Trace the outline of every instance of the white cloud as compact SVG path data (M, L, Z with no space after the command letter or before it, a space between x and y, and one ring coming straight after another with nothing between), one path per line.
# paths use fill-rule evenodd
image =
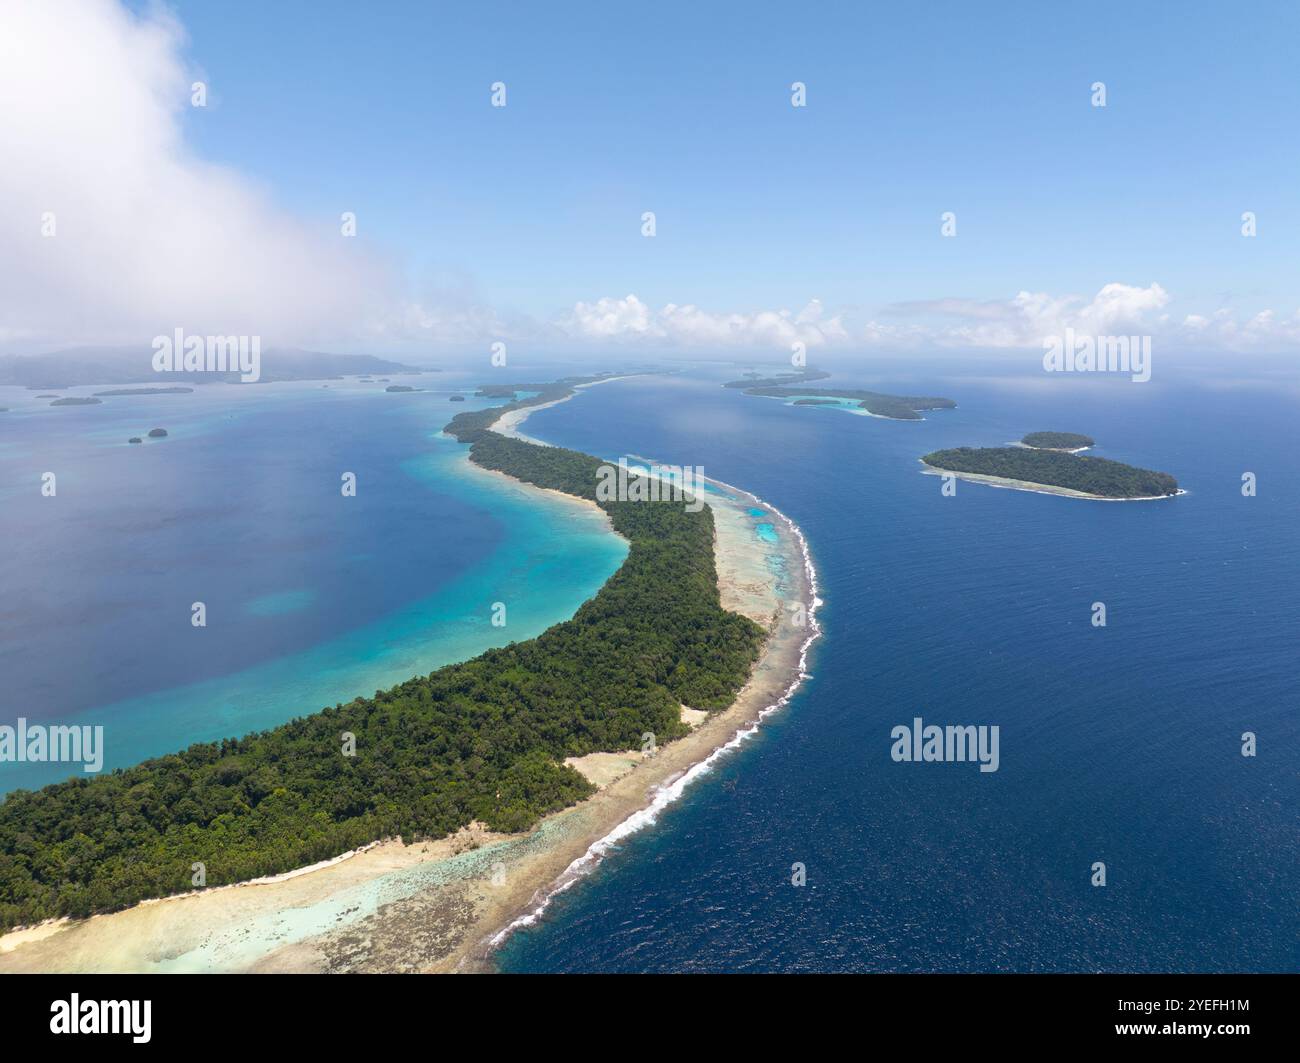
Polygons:
M1221 309L1210 315L1188 314L1182 322L1181 333L1189 341L1203 346L1239 350L1293 350L1300 346L1300 309L1281 317L1272 310L1264 310L1241 320L1229 310Z
M1283 315L1268 309L1244 315L1223 307L1209 314L1185 312L1178 316L1169 310L1174 298L1158 282L1142 287L1115 282L1106 284L1091 298L1073 295L1061 296L1023 291L1008 300L977 301L951 298L891 305L888 309L889 324L872 323L860 334L866 343L905 345L925 344L950 348L1010 349L1040 348L1046 337L1062 335L1068 327L1077 335L1150 335L1164 345L1190 350L1285 352L1300 348L1300 310Z
M1143 288L1119 283L1108 283L1090 299L1074 295L1060 296L1022 291L1009 300L980 301L953 298L898 304L887 309L891 317L918 318L933 324L903 333L891 326L872 322L864 337L872 342L886 342L906 336L950 347L991 348L1020 348L1041 347L1044 337L1062 334L1068 328L1087 335L1148 334L1161 323L1160 313L1169 302L1169 295L1157 282Z
M234 172L205 163L185 149L180 118L190 103L192 77L182 57L183 32L163 8L137 18L114 0L0 1L0 159L0 340L30 337L71 342L143 341L180 325L189 331L260 334L272 342L301 342L355 330L359 323L389 315L390 279L382 266L367 257L357 241L340 237L336 218L310 227L280 210L258 188ZM56 236L42 236L44 213L53 213Z
M947 298L893 304L864 324L850 321L846 312L827 317L820 301L814 299L798 314L783 310L709 312L692 305L668 304L656 312L633 294L579 303L554 324L565 337L598 343L649 341L656 345L701 349L725 347L783 348L800 339L811 349L978 350L1041 350L1045 339L1072 329L1076 335L1148 335L1180 349L1279 352L1300 349L1300 310L1284 316L1267 309L1244 317L1224 308L1207 315L1188 312L1178 316L1171 313L1172 295L1157 282L1142 287L1112 281L1090 297L1023 291L1002 301Z
M694 305L668 304L658 311L653 310L634 295L630 294L623 298L604 297L591 303L580 302L556 324L568 336L589 340L646 339L690 348L725 347L787 347L798 341L812 348L850 339L841 315L827 317L820 301L814 299L796 314L786 310L716 313L703 310Z

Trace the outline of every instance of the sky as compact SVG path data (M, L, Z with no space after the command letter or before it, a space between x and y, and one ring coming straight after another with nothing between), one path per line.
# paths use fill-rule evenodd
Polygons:
M0 0L0 353L76 343L139 342L173 330L263 333L270 342L370 353L452 355L502 341L551 349L784 352L797 340L817 350L1041 350L1043 336L1070 327L1099 334L1144 333L1192 350L1280 355L1300 351L1297 29L1296 4L621 3L463 3L181 0L169 5L101 0ZM806 107L791 106L793 83L806 85ZM356 236L341 235L342 213L355 214ZM206 106L192 106L193 82L205 84ZM1242 236L1246 211L1255 215L1256 236ZM654 212L655 235L643 236L643 214ZM491 105L499 81L506 106Z

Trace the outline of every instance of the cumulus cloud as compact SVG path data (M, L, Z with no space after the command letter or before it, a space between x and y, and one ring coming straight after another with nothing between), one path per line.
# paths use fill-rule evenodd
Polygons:
M1068 328L1078 336L1143 335L1190 350L1285 352L1300 347L1300 309L1283 315L1269 309L1246 314L1222 307L1208 314L1192 312L1172 313L1173 295L1156 282L1144 287L1115 282L1106 284L1092 297L1022 291L1010 299L981 301L952 298L894 304L886 309L884 323L872 321L860 334L865 343L901 346L929 345L950 348L1011 349L1040 348L1046 338L1063 335Z
M1118 335L1150 332L1165 322L1162 313L1171 296L1157 282L1143 288L1120 283L1108 283L1089 299L1075 295L1053 296L1046 293L1021 291L1011 299L983 301L953 298L895 304L886 310L890 317L921 319L931 325L899 328L873 321L863 337L875 343L905 337L920 338L949 347L995 348L1040 347L1045 337L1062 335L1067 328L1081 335Z
M1300 309L1283 316L1271 310L1264 310L1242 319L1227 309L1221 309L1210 315L1188 314L1181 323L1180 334L1187 342L1203 346L1245 351L1294 349L1300 346Z
M194 158L183 143L181 116L190 103L192 76L183 59L184 31L162 7L138 17L113 0L0 1L0 159L0 341L35 337L73 342L141 341L183 325L188 331L263 335L271 342L299 342L377 327L402 316L386 269L341 235L333 218L311 227L278 208L260 189L236 173Z
M871 348L903 351L950 350L1042 350L1045 339L1064 335L1068 328L1077 336L1148 335L1190 350L1288 351L1300 347L1300 310L1283 316L1267 309L1245 317L1224 308L1210 314L1172 313L1173 295L1156 282L1143 286L1112 281L1090 296L1023 291L1003 300L978 300L952 297L891 304L867 322L851 320L848 312L828 316L819 300L811 300L802 311L766 310L739 312L705 311L694 305L668 304L656 311L633 294L580 303L553 323L560 333L571 339L608 343L645 341L694 349L747 347L771 349L802 341L810 348Z
M691 347L743 346L776 347L802 341L809 347L869 345L902 347L1021 348L1041 346L1044 336L1061 334L1068 326L1078 334L1109 335L1148 330L1165 321L1163 313L1170 295L1156 282L1144 288L1111 282L1090 298L1022 291L1010 299L984 301L950 298L894 304L886 308L882 319L855 326L842 314L827 316L821 301L814 299L796 314L783 309L742 312L709 312L692 305L668 304L656 312L634 295L578 303L557 325L570 336L595 340L648 339Z
M719 313L706 311L694 305L668 304L658 310L653 310L632 293L622 298L603 297L593 302L580 302L556 324L568 336L591 340L645 339L691 348L726 347L787 347L800 341L810 348L845 341L851 338L841 315L827 316L820 301L814 298L795 314L785 309Z

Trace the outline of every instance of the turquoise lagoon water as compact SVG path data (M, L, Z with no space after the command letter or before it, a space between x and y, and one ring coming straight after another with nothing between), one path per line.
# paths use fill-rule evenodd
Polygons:
M627 548L594 510L469 467L465 448L440 432L454 413L493 404L482 399L450 404L451 382L424 375L412 381L430 391L395 395L357 381L200 387L193 394L108 398L99 406L53 408L24 389L0 388L0 490L7 544L0 566L6 604L0 610L0 664L7 679L0 719L105 726L106 768L125 766L190 744L263 729L539 632L572 614L621 564ZM0 763L0 791L57 781L71 773L66 765ZM126 438L165 426L170 437L130 446ZM56 497L41 497L41 473L56 473ZM342 473L357 476L356 497L341 496ZM206 604L206 627L191 626L191 605ZM490 624L494 602L506 603L506 627Z
M814 400L816 405L809 406L799 406L798 409L820 409L835 410L861 416L871 416L868 411L862 408L858 399L805 395L788 396L782 399L783 405L794 406L801 400Z

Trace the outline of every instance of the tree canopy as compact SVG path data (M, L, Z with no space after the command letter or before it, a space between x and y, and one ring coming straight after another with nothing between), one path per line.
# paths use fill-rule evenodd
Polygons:
M927 465L948 471L987 475L1069 489L1110 498L1134 498L1172 495L1178 492L1178 483L1172 475L1136 467L1111 460L1050 450L1035 450L1022 447L978 448L964 447L933 452L921 458Z

